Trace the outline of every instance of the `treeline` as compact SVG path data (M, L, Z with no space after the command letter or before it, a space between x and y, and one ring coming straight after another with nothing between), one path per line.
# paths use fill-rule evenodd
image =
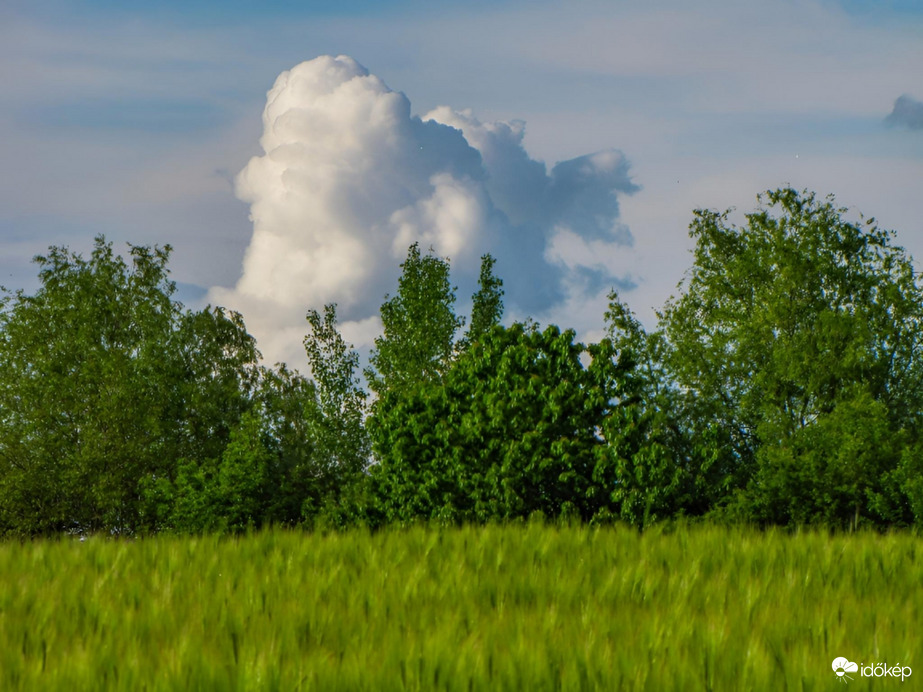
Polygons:
M5 293L0 304L0 534L22 536L96 532L133 535L161 532L239 531L268 524L335 527L427 520L449 523L502 521L538 515L597 523L624 521L640 527L676 515L764 525L818 524L837 528L923 526L923 287L907 254L870 218L851 224L831 200L784 188L766 193L740 228L725 213L697 210L689 230L696 243L692 268L647 332L613 290L605 317L606 337L596 344L579 344L573 331L528 322L502 326L502 284L486 254L468 323L456 314L449 261L411 246L396 290L381 306L383 334L376 340L361 384L358 355L342 340L333 304L308 312L304 342L311 378L280 366L265 368L240 316L219 308L189 311L176 301L167 268L170 248L132 247L127 262L101 237L88 260L59 247L39 258L41 288L33 295Z

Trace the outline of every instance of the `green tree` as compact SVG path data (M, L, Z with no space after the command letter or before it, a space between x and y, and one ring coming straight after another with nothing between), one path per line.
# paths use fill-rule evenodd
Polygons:
M186 314L172 296L175 289L166 269L171 248L130 247L130 264L114 254L111 244L98 236L89 260L58 246L38 258L41 286L33 296L20 292L7 296L0 318L0 530L25 536L66 531L103 531L125 533L155 527L171 501L164 493L176 474L176 460L211 449L222 450L246 400L247 372L255 366L256 350L238 318L214 310Z
M499 324L504 310L502 298L504 292L502 280L495 275L493 271L495 260L490 254L486 254L481 257L481 262L478 289L473 298L470 326L460 347L465 348L473 342L484 337L494 326Z
M304 341L312 376L317 392L317 401L321 415L314 436L317 445L331 468L350 474L363 470L368 463L369 445L363 426L367 396L357 376L359 356L344 340L337 328L336 305L325 305L323 317L315 310L308 311L307 320L311 329Z
M170 298L174 286L167 279L166 264L170 249L131 247L132 267L113 254L111 246L98 237L92 256L88 261L61 248L51 248L47 256L37 257L42 285L34 297L18 292L10 300L0 322L0 410L4 411L0 429L0 519L7 530L29 534L68 530L130 530L137 515L132 500L138 475L158 466L158 453L164 445L163 420L170 402L164 381L161 354L168 346L171 326L179 313Z
M209 306L201 310L184 312L175 326L169 352L163 354L164 365L170 368L168 373L173 390L171 398L174 420L178 422L181 433L179 448L173 456L202 460L219 457L228 443L231 430L239 423L242 415L252 407L255 393L260 385L261 369L257 366L260 356L254 338L248 333L241 314L218 307Z
M281 364L274 369L263 369L254 407L258 413L261 426L260 438L269 454L268 469L270 496L265 509L264 523L292 526L302 523L306 516L306 508L317 507L330 492L331 481L323 455L318 453L318 446L313 430L321 415L318 404L317 387L312 381Z
M895 234L879 229L872 218L855 224L844 219L847 210L791 189L779 189L759 198L766 206L746 216L747 224L741 229L728 222L728 212L696 211L690 234L696 241L694 261L679 298L667 304L662 317L663 334L669 343L668 368L683 397L690 434L710 441L712 462L728 480L728 489L741 491L734 506L743 516L765 522L821 521L839 525L854 525L865 519L882 523L888 517L910 519L909 501L886 486L901 459L901 448L883 441L918 439L923 408L923 371L919 356L923 342L923 292L905 250L891 243Z
M272 493L275 489L271 476L274 459L264 438L264 425L258 414L252 411L244 414L240 422L231 433L229 442L223 452L217 471L214 489L215 516L221 518L221 529L237 532L264 524L269 517L268 507Z
M680 514L695 515L706 512L721 482L698 454L698 448L684 432L681 411L682 397L664 369L665 342L658 332L648 333L616 292L612 291L609 296L610 304L606 313L607 335L623 367L623 382L618 406L612 406L602 425L602 433L607 444L603 451L614 466L615 479L613 495L621 519L640 527Z
M175 483L157 486L155 498L167 507L166 527L185 532L218 531L236 532L266 524L289 525L316 523L322 514L334 515L334 522L345 523L340 500L347 486L357 482L368 460L368 443L362 422L365 396L354 375L359 356L347 347L337 329L335 305L326 306L323 317L314 310L306 316L312 329L304 341L314 382L280 364L274 369L261 368L248 410L243 413L238 424L230 430L230 441L217 453L194 462L181 461Z
M318 473L323 477L324 492L305 508L305 516L311 515L322 509L330 515L336 515L335 523L348 520L343 514L342 494L350 486L362 483L371 454L370 443L364 422L367 396L357 376L360 355L344 340L337 327L336 305L325 305L323 317L315 309L306 313L311 332L303 339L316 391L316 415L310 418L310 434Z
M180 460L175 483L170 491L172 501L169 528L185 533L197 533L206 531L237 532L263 525L269 518L268 508L274 488L271 476L274 458L264 438L264 424L256 411L248 411L242 417L239 423L230 433L230 439L220 458L200 463L188 460Z
M210 531L234 533L270 524L292 526L302 523L304 506L316 506L327 489L323 468L319 470L310 429L318 415L315 387L310 381L280 364L276 369L262 369L251 406L231 429L227 441L216 456L197 459L182 458L178 463L174 481L163 481L151 488L152 499L157 502L162 520L160 527L187 533Z
M615 479L610 458L600 453L605 444L597 432L618 396L623 366L618 363L609 341L588 348L574 341L574 333L549 327L543 331L517 323L510 328L496 327L459 356L443 380L423 384L408 394L386 392L378 413L369 426L379 464L372 469L378 507L388 520L405 520L421 517L452 521L479 521L523 517L539 511L549 517L578 516L586 519L614 513L612 493ZM588 367L581 361L589 356Z
M370 388L380 396L388 391L408 390L421 383L440 379L448 367L453 353L455 333L464 323L454 314L455 288L451 286L448 261L431 254L421 255L418 244L411 245L400 276L397 294L392 297L386 296L380 312L383 326L383 335L375 340L375 346L370 357L370 366L365 372Z

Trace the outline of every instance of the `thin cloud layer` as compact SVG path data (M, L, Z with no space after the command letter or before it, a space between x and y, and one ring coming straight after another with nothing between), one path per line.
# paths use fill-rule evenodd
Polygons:
M885 122L891 126L899 126L914 130L923 130L923 102L917 101L906 95L901 95L895 102L892 112L886 117Z
M582 290L588 301L612 285L630 286L630 277L614 273L601 258L629 251L633 240L628 228L618 222L618 196L639 189L630 180L628 163L619 151L607 150L556 164L549 173L543 163L532 159L523 148L523 122L482 123L470 112L440 107L421 117L412 115L410 101L348 56L322 56L282 73L268 94L263 116L262 155L252 158L236 179L236 195L250 205L253 235L244 259L242 275L235 288L212 288L208 300L241 311L267 360L303 364L304 313L330 302L338 303L344 334L361 348L370 345L379 328L376 316L385 293L393 291L400 264L412 242L450 258L462 301L474 286L481 253L492 252L505 283L507 308L512 315L538 315L579 299ZM596 252L568 251L574 244Z

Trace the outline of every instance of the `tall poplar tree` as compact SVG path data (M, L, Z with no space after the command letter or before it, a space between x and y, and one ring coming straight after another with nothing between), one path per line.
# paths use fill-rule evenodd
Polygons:
M473 295L473 300L470 325L465 336L464 346L484 337L492 327L499 324L504 310L502 298L504 293L502 280L494 274L495 259L490 254L486 254L481 257L480 273L477 293Z
M365 372L371 389L381 397L387 392L403 392L421 383L440 379L447 369L453 355L456 332L464 323L454 312L455 288L451 285L449 262L433 254L421 254L418 243L410 246L399 277L398 292L393 296L386 296L380 312L383 326L383 335L375 340L375 346L370 357L370 366Z

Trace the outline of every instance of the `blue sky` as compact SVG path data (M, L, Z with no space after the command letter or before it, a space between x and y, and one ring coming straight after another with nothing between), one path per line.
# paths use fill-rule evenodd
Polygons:
M687 227L694 207L752 209L758 191L785 184L837 195L839 202L888 226L914 255L923 258L923 132L913 118L923 110L923 5L919 0L844 1L658 0L642 3L571 0L567 2L245 2L11 1L0 10L0 285L35 288L33 256L55 243L86 250L98 232L117 242L173 244L173 271L190 305L206 296L241 297L242 263L254 236L252 209L235 182L252 157L268 156L259 144L267 92L282 72L322 55L349 55L391 89L407 96L412 114L422 116L441 106L472 113L479 123L525 121L522 149L508 155L544 164L549 177L556 163L613 148L623 155L628 177L613 188L618 204L606 213L616 242L595 247L576 216L560 226L530 231L489 221L501 204L488 187L464 189L488 211L480 244L503 243L489 234L522 233L536 258L574 271L556 273L561 289L536 317L574 326L590 337L600 325L604 299L595 282L579 286L578 276L605 276L648 324L689 266ZM354 338L367 339L376 325L356 307ZM401 212L425 235L424 199ZM522 265L499 258L510 279L532 280ZM905 108L885 122L901 95ZM385 286L384 274L368 290Z

